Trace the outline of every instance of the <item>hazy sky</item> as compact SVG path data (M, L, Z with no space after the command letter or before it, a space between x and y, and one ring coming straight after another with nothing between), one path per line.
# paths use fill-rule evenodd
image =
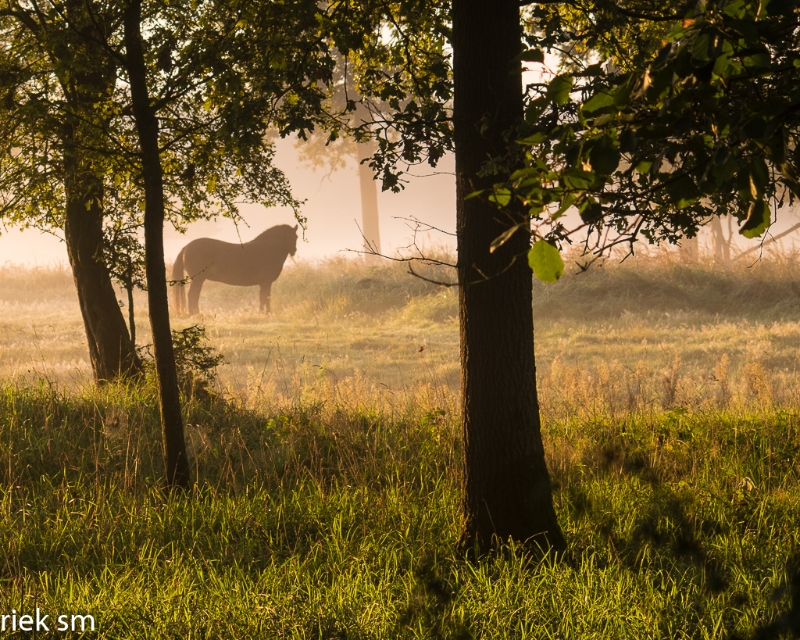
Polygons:
M359 228L361 217L359 182L355 160L349 166L327 177L324 172L299 167L294 140L279 140L276 164L287 173L296 197L307 201L302 210L308 219L306 242L299 243L296 259L315 259L336 254L345 249L360 249L362 244ZM426 166L414 168L413 173L423 177L407 177L410 181L403 193L378 192L382 252L389 253L408 244L412 236L408 223L396 218L415 217L432 225L451 232L455 230L455 183L453 173L454 159L450 156L442 160L436 170ZM34 230L19 231L10 227L0 235L0 264L50 265L67 264L66 246L57 237ZM211 237L238 243L237 231L231 220L220 218L213 221L202 221L190 226L186 234L179 234L169 224L165 228L165 252L167 262L171 262L185 244L198 237ZM282 223L295 224L291 211L287 209L267 209L258 205L244 205L241 210L248 226L240 225L239 232L242 241L248 241L267 228ZM454 245L453 237L437 234L425 240L430 243Z

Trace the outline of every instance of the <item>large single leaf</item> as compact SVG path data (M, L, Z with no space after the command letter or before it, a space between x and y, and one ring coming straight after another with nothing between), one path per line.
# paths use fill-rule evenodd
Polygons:
M702 192L695 183L689 176L684 175L676 181L668 185L666 190L671 199L678 209L682 209L694 203L702 196Z
M524 52L518 57L522 61L527 61L539 63L544 63L544 52L539 49L530 49Z
M716 39L714 34L706 33L701 33L695 40L692 47L692 55L697 60L706 62L715 58L717 53L715 43Z
M604 88L590 98L587 102L583 104L582 109L585 116L592 116L598 113L610 111L614 111L615 109L614 97L610 90Z
M594 173L575 168L571 168L564 172L563 180L565 184L568 188L580 190L588 189L595 181L596 177Z
M769 171L765 162L761 156L751 159L750 168L751 179L758 193L763 193L770 180Z
M765 200L759 200L750 204L747 219L744 224L740 229L740 234L747 238L754 238L758 237L764 233L771 223L771 212L769 206Z
M564 105L569 102L569 98L573 85L573 76L569 74L561 74L552 79L548 86L547 97L558 105Z
M490 201L501 207L505 207L510 203L511 199L511 192L509 189L501 187L495 187L494 193L489 196L488 199Z
M621 156L619 149L615 147L613 139L609 136L604 136L594 144L589 153L589 159L593 170L598 174L607 176L612 174L617 168L619 164Z
M590 224L596 223L602 219L604 213L602 205L592 198L586 198L578 207L580 217L585 223Z
M563 275L565 268L564 263L557 248L545 240L537 240L528 253L528 262L533 272L539 280L550 283L555 282Z

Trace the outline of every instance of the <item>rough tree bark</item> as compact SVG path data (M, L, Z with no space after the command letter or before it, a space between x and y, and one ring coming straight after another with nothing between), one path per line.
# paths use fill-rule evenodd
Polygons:
M129 334L106 266L102 259L103 235L102 181L90 173L80 171L72 160L65 154L65 188L66 194L65 239L87 337L90 357L94 379L97 383L113 380L125 375L141 371L141 363Z
M371 266L379 264L381 251L377 191L377 183L373 172L368 163L363 161L372 157L377 149L377 144L373 141L357 144L358 171L359 175L362 213L362 232L364 239L365 263Z
M67 14L72 31L61 47L55 47L50 53L70 71L60 77L69 107L60 132L63 156L63 170L66 199L64 231L67 248L87 337L93 375L96 382L109 381L125 375L140 372L142 365L128 332L107 267L103 260L103 244L104 190L102 177L96 174L86 149L93 146L97 131L91 124L97 106L110 92L116 80L115 70L98 46L74 41L74 35L84 29L102 28L88 18L84 5L74 0L67 4Z
M465 450L464 528L461 547L469 551L476 543L482 551L497 540L539 544L558 551L566 545L556 519L540 430L533 343L532 274L525 259L531 236L522 228L501 249L490 255L490 243L521 217L510 220L480 198L465 200L466 195L503 178L480 178L477 174L490 155L518 162L518 151L503 136L523 118L522 88L520 63L512 61L521 51L519 0L453 0L454 127L457 183L457 222L462 409Z
M168 297L163 240L163 227L165 219L165 205L163 187L163 174L159 146L159 126L149 95L141 31L141 0L131 0L126 9L124 19L124 37L126 52L126 68L130 82L131 102L140 145L142 172L145 194L144 232L145 238L145 267L148 291L149 312L159 397L166 471L167 489L187 487L191 481L186 449L168 307Z

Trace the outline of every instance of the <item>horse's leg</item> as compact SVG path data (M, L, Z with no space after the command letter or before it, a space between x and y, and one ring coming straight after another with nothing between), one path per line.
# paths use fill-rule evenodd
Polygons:
M195 315L199 313L199 299L201 290L205 280L200 278L193 278L189 287L188 298L188 311L189 315Z
M263 311L266 315L271 313L270 297L271 299L271 286L272 282L261 283L260 290L260 311Z

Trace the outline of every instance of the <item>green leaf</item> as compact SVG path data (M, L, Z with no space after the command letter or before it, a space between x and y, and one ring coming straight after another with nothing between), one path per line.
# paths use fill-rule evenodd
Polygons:
M747 238L755 238L763 234L770 225L771 221L771 212L768 204L763 200L759 200L750 204L747 219L744 224L740 229L740 234Z
M617 108L623 108L629 104L633 89L631 78L630 78L615 91L613 96L614 104Z
M489 201L494 203L501 207L505 207L510 203L511 199L511 193L509 189L503 188L496 188L493 194L488 197Z
M596 143L592 147L589 153L589 159L593 170L598 174L608 176L612 174L618 167L621 156L619 149L616 148L612 139L608 136L604 136Z
M667 191L671 199L678 209L682 209L694 203L702 196L702 192L691 178L687 176L683 176L673 183L667 186Z
M477 190L470 193L464 198L466 200L464 201L469 200L480 196L486 191L484 190Z
M758 189L752 178L752 175L748 168L741 168L737 174L737 187L740 199L745 202L753 202L757 200L759 196Z
M579 205L579 213L583 222L590 224L595 223L601 220L603 216L603 209L601 204L592 198L587 198Z
M564 183L568 188L580 190L588 189L595 182L595 174L578 169L569 169L564 174Z
M770 66L771 59L769 53L755 53L749 56L745 56L742 61L745 67L756 68L762 68Z
M548 85L547 97L557 105L564 105L568 103L573 84L573 76L569 74L562 74L555 77Z
M735 71L736 67L732 64L734 51L733 46L729 40L724 40L721 46L721 55L716 60L712 72L723 78L728 76L730 71Z
M751 180L759 194L763 193L770 180L769 179L769 171L765 162L762 157L756 157L751 162L750 168Z
M570 193L561 201L561 205L559 207L551 216L551 220L555 220L562 216L567 210L576 203L577 199L574 195Z
M544 63L544 51L537 49L531 49L523 52L518 58L522 61L527 61L539 63Z
M730 180L736 174L737 164L735 157L733 156L725 149L723 153L718 152L715 156L713 172L715 178L718 186Z
M643 160L637 164L635 168L636 171L641 174L647 174L653 166L653 160Z
M540 116L546 109L549 103L547 97L542 96L532 101L531 102L526 109L525 115L525 119L532 124L536 122Z
M714 39L710 33L702 33L694 42L692 48L692 54L695 59L702 61L709 61L712 59L714 51Z
M563 261L557 248L545 240L541 239L534 243L528 254L528 263L533 272L539 280L550 283L555 282L564 274L565 267Z
M651 82L646 94L649 100L658 100L667 90L671 88L675 71L673 65L668 65L649 76Z
M519 143L528 146L537 145L543 142L548 139L547 133L542 132L538 132L534 134L523 139L519 141Z
M672 27L672 28L667 34L665 39L669 42L673 42L682 38L683 38L686 32L686 28L680 23L678 23Z
M607 89L603 89L591 97L588 101L583 104L582 109L585 115L590 116L595 114L604 110L614 110L614 95Z

